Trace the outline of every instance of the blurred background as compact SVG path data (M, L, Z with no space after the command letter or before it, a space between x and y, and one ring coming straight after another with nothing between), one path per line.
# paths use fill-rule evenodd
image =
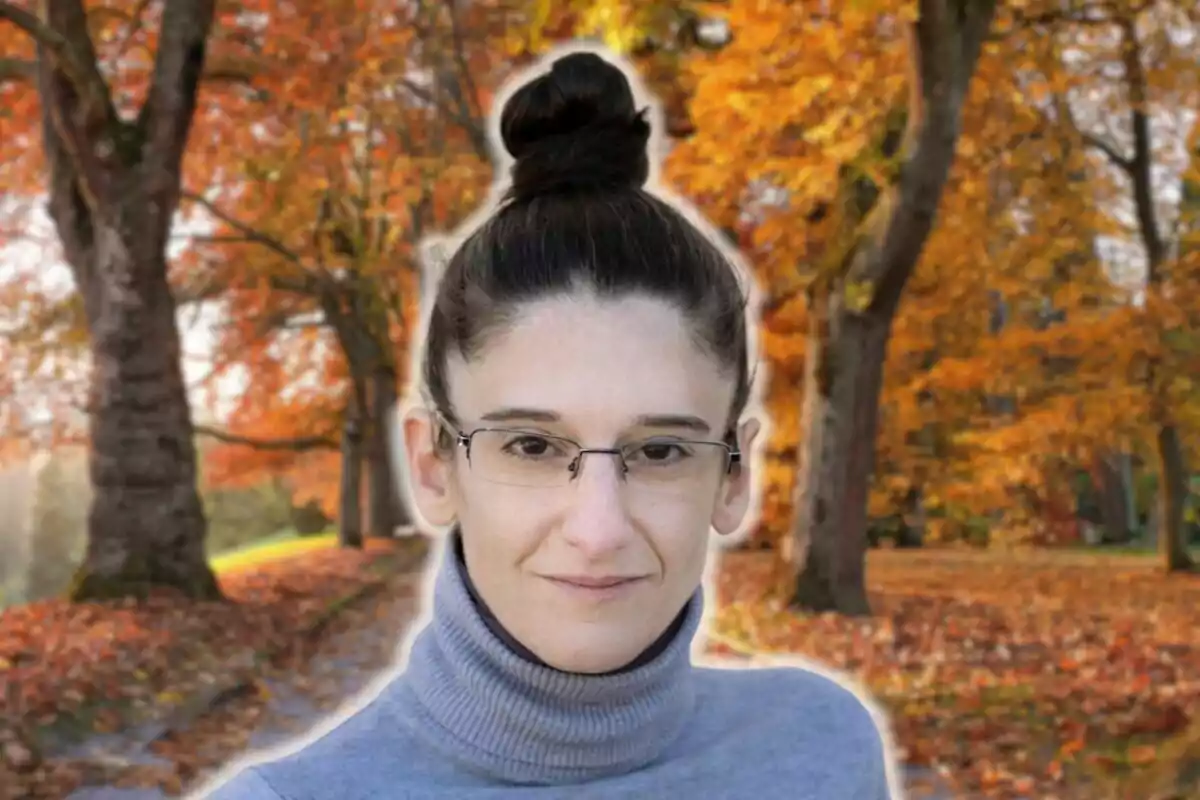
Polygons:
M405 387L424 278L422 243L473 213L494 180L486 127L495 94L516 69L571 39L602 43L631 61L662 105L666 131L662 180L740 248L761 289L760 369L770 422L760 523L739 551L723 557L714 656L751 660L764 653L801 653L854 672L891 709L915 797L1199 797L1200 623L1200 378L1200 8L1194 0L847 0L839 2L524 0L218 2L210 30L199 1L0 2L0 613L1 785L48 798L126 780L174 793L271 728L284 678L256 665L266 639L312 684L342 697L383 666L390 640L410 601L423 547L395 485L385 421ZM201 680L176 643L189 637L215 655L202 674L229 676L241 699L203 695L202 710L178 717ZM106 665L102 679L70 669L83 652Z

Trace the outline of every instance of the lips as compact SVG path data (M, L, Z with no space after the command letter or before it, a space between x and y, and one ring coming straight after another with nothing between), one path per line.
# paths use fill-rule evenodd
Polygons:
M548 576L549 580L579 588L600 590L613 588L629 584L643 579L643 576L585 576L574 575L570 576Z

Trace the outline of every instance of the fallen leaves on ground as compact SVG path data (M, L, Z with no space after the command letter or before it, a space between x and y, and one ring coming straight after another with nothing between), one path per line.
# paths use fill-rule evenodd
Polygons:
M719 573L715 654L729 653L728 641L744 652L797 653L849 671L889 707L900 753L906 762L939 770L956 788L956 797L1100 798L1099 783L1144 772L1157 762L1161 744L1181 735L1200 712L1200 575L1164 575L1152 561L1126 557L1079 557L1050 553L1001 555L948 552L877 551L869 556L868 579L874 616L868 620L793 613L763 593L774 568L769 554L727 553Z
M52 730L111 732L134 721L171 713L185 701L258 670L257 655L271 651L285 652L338 601L384 579L390 566L411 557L414 544L407 540L391 541L371 540L363 551L336 549L299 554L277 562L222 573L219 580L229 601L199 603L165 593L142 602L118 601L73 605L57 599L11 608L0 614L0 719L0 786L17 791L19 796L54 796L55 786L39 786L39 781L72 783L90 777L82 774L97 764L62 770L62 764L43 763L37 742Z
M1168 753L1200 765L1200 646L1195 635L1200 607L1200 578L1161 575L1152 563L1131 559L980 556L932 552L872 552L868 571L875 617L864 619L798 615L762 599L772 567L769 555L728 554L719 573L716 633L745 652L799 653L849 671L872 688L889 708L903 758L949 780L955 797L1176 800L1189 771L1165 762ZM308 555L224 579L226 591L241 604L220 610L193 603L190 615L166 600L137 607L111 603L111 613L126 636L100 636L112 659L153 676L153 661L209 647L219 662L271 641L291 644L276 663L261 665L249 689L153 744L160 765L58 762L0 772L0 786L14 786L22 797L62 797L81 782L119 786L156 786L168 795L180 794L247 749L256 730L304 730L312 717L289 718L273 693L294 690L330 711L390 665L403 626L416 609L414 575L391 575L377 596L340 610L316 641L299 634L329 601L370 578L364 568L386 554L377 545L367 554L339 551ZM95 611L58 609L43 615L84 636L97 627ZM14 661L29 650L9 619L0 618L0 657ZM1152 779L1154 789L1102 791L1092 780L1127 774ZM186 694L184 675L160 664L158 674L176 678L150 692ZM20 762L37 754L22 751L11 726L0 729L0 743ZM71 659L62 647L49 650L43 663L67 675ZM163 628L197 639L198 648L157 642ZM54 681L36 677L20 696L38 698ZM76 686L104 686L104 679L76 677ZM113 668L106 659L94 674L107 676Z
M310 714L298 714L273 701L272 692L293 692L307 699L322 714L328 714L353 698L383 672L390 671L396 655L396 647L418 609L420 575L398 574L371 600L339 614L310 650L295 649L263 671L259 683L260 691L223 705L198 720L195 724L156 743L156 753L172 762L176 778L188 789L203 781L222 765L250 750L252 733L266 729L278 732L277 739L302 734L318 721Z

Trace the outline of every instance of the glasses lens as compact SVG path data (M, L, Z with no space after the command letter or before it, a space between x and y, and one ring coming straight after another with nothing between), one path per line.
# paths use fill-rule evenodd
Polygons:
M718 480L727 466L729 450L721 444L704 442L695 442L667 439L653 439L629 445L622 449L628 470L627 477L630 483L649 488L690 490L710 481Z
M500 430L480 430L473 433L470 450L470 469L485 480L499 484L528 487L547 487L566 485L572 477L570 466L578 456L581 449L575 443L562 438L524 431Z
M470 467L473 473L492 483L524 487L555 487L567 485L575 475L571 467L580 457L581 447L571 440L529 431L490 429L473 432L470 450ZM627 444L620 450L626 466L625 482L633 488L655 492L690 492L718 482L728 466L729 450L722 444L659 438Z

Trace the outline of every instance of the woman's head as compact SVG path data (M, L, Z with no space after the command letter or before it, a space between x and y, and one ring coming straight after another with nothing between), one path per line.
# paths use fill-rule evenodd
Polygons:
M480 595L507 630L544 661L566 671L605 672L630 662L667 628L702 580L710 526L723 534L737 530L748 510L751 485L746 456L759 427L753 421L738 425L750 392L745 300L736 272L718 247L669 204L647 192L649 126L622 71L590 52L556 59L550 71L520 86L504 106L500 126L505 148L515 158L511 187L497 211L474 231L452 255L436 292L423 352L423 379L431 408L409 415L405 427L412 494L423 517L436 525L459 524L469 573ZM628 579L613 588L582 588L617 579Z

